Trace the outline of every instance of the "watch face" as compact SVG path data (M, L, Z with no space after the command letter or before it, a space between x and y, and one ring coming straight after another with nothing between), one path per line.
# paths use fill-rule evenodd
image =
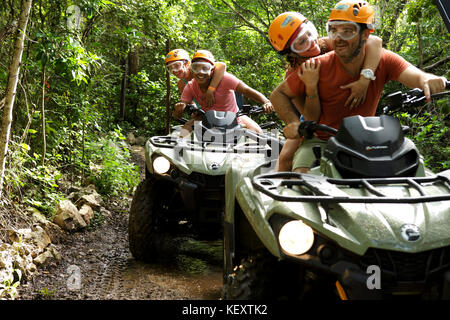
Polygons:
M373 71L369 69L366 69L362 70L361 74L365 77L369 79L375 80L373 79L375 79Z

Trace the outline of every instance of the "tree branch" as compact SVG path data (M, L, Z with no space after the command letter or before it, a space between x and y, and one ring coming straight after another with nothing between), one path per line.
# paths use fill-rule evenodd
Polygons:
M245 12L253 16L262 24L268 29L269 26L268 23L267 23L260 18L260 16L253 11L243 7L238 4L235 0L231 0L232 2L240 11Z
M213 11L220 14L227 15L234 15L234 13L230 12L221 11L216 9L210 5L208 1L205 1L205 4Z
M422 70L427 72L432 70L443 64L444 64L450 61L450 56L447 56L447 57L441 60L440 60L433 64L425 67Z
M221 1L230 8L245 24L262 35L265 40L270 43L270 42L267 36L266 32L263 31L245 18L242 14L235 10L227 1L223 0Z
M423 61L423 65L424 65L430 62L436 58L442 55L443 51L443 50L442 48L439 52L432 56L428 58ZM418 67L417 65L416 67Z

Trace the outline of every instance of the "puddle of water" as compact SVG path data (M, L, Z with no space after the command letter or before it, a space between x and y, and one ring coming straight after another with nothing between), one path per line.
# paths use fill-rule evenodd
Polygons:
M197 241L189 238L185 241L180 243L179 253L173 263L146 263L135 260L130 256L127 262L127 266L121 272L119 276L123 281L122 286L124 290L134 290L143 291L149 287L158 287L164 292L171 292L175 291L177 296L189 299L212 300L221 299L222 281L222 246L221 241ZM174 296L168 296L169 299Z
M139 261L131 260L129 266L123 275L124 280L126 280L125 288L132 288L136 285L142 286L146 283L153 283L165 289L178 291L179 295L190 299L213 300L221 298L222 280L222 273L221 268L214 266L210 267L201 274L194 274L181 271L174 266L170 266L162 264L147 264Z

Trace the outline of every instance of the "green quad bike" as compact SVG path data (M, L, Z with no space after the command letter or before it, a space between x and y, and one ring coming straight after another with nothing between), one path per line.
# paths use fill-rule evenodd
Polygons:
M402 127L396 118L384 114L378 117L348 117L342 121L339 130L305 121L298 131L308 137L317 130L331 132L331 136L322 154L319 146L314 152L320 165L311 168L307 175L290 172L273 172L273 164L268 162L257 167L245 166L237 158L226 174L226 200L224 236L223 298L228 299L383 299L405 296L434 299L450 299L450 169L435 175L424 167L423 159L412 141L403 136L408 127ZM412 106L424 100L422 90L414 89L405 94L398 92L389 96L392 102L390 106Z
M130 250L135 259L148 262L170 260L177 254L178 246L177 240L184 236L198 238L202 240L222 239L222 231L224 207L224 178L226 170L236 157L247 163L260 164L266 162L270 158L276 159L282 146L274 131L269 134L259 134L244 128L236 122L239 115L256 115L264 112L263 107L257 106L243 105L238 114L231 112L204 111L193 105L188 105L186 109L190 113L199 112L203 114L203 120L195 125L190 137L180 138L181 125L175 126L169 136L154 136L147 141L145 147L146 169L146 178L140 183L135 191L130 209L128 230ZM272 127L275 123L269 122L260 126L263 128ZM186 118L179 122L186 123Z

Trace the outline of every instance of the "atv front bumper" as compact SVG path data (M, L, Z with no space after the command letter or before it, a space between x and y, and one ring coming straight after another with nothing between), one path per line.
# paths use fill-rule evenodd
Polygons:
M308 253L298 256L292 256L283 252L282 257L301 264L307 269L319 274L325 274L335 279L340 299L365 300L394 299L398 297L413 296L423 299L450 299L450 248L441 248L419 253L407 253L384 250L370 249L362 257L335 247L322 244L311 249Z

